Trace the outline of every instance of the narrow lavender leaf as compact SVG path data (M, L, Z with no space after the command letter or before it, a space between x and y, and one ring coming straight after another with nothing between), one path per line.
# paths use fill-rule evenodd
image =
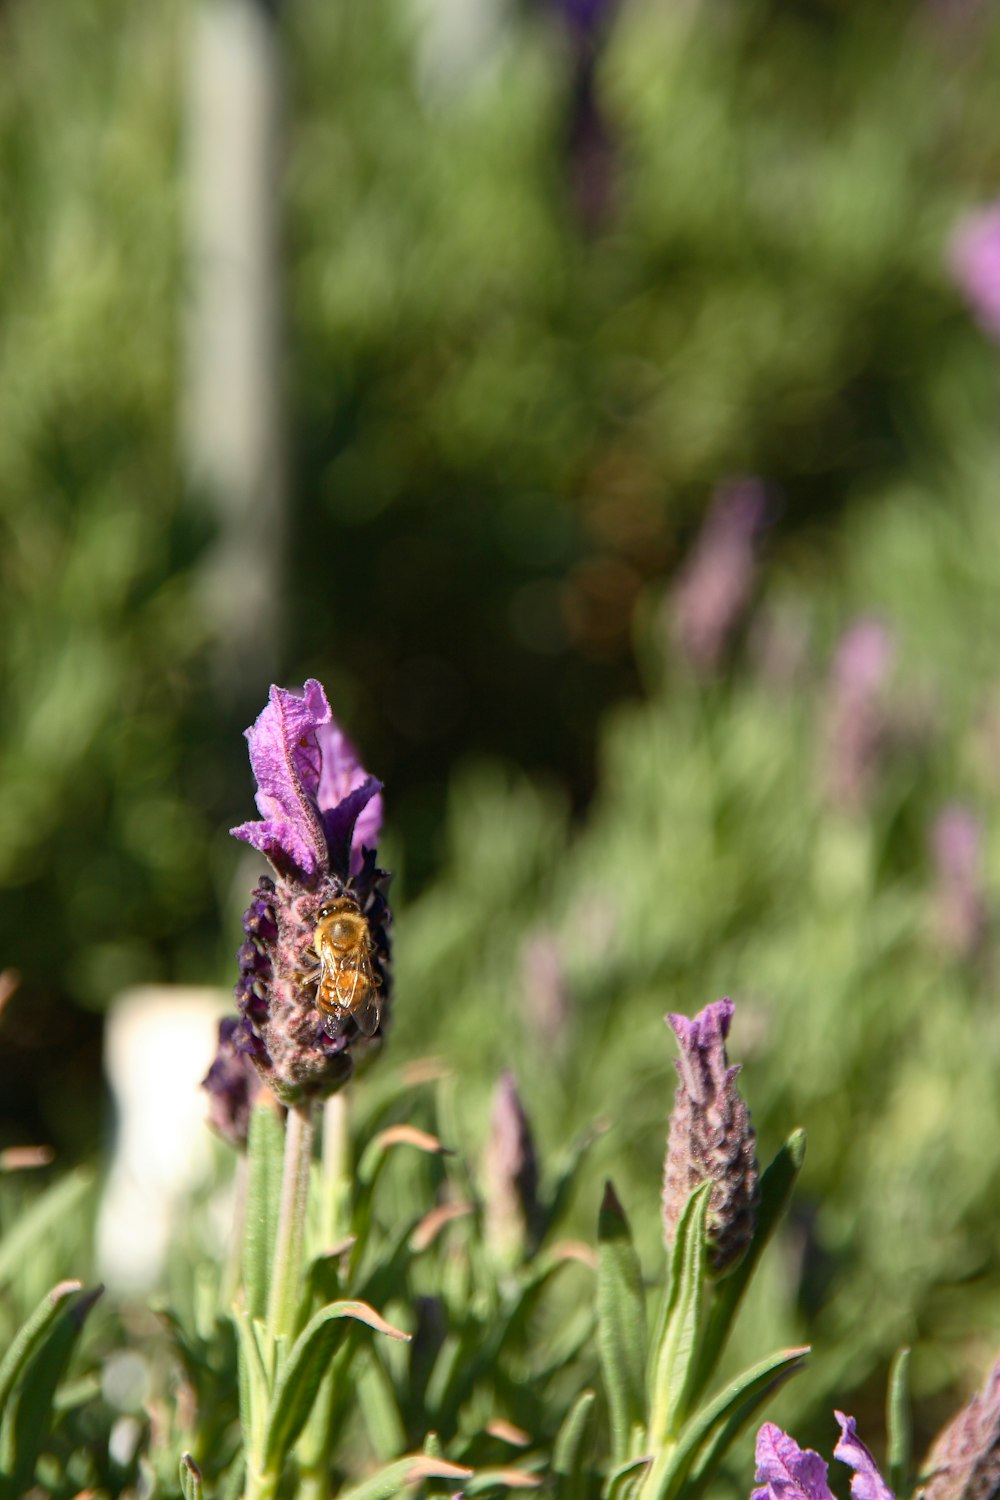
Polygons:
M598 1281L597 1285L598 1341L611 1422L613 1463L620 1464L633 1455L634 1434L645 1427L646 1415L645 1373L647 1350L646 1314L641 1269L625 1214L610 1182L606 1186L598 1222Z

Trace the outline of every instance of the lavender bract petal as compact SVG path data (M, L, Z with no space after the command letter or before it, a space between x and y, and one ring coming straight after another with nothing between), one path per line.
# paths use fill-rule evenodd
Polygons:
M349 873L357 874L361 868L364 848L373 849L377 844L383 820L382 784L366 772L352 743L333 720L317 729L316 736L322 763L316 799L331 854L331 866L347 874L349 848Z
M290 873L310 882L328 870L328 850L316 800L323 765L315 731L333 717L321 684L310 679L301 697L278 687L271 687L269 702L247 733L251 765L259 787L255 799L264 821L243 824L231 830L232 834L265 854L278 871Z
M764 1423L758 1433L756 1448L756 1479L760 1487L752 1492L751 1500L834 1500L827 1482L828 1465L814 1450L802 1450L796 1442L773 1423Z
M834 1414L841 1427L841 1436L834 1450L834 1456L855 1470L851 1483L851 1494L854 1500L894 1500L893 1493L885 1483L868 1448L857 1436L855 1419L836 1410Z

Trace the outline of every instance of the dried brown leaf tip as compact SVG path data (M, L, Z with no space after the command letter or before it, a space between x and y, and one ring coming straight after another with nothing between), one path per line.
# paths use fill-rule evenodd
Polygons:
M710 1268L718 1276L736 1266L752 1239L758 1199L758 1170L755 1135L747 1107L735 1086L740 1066L729 1066L725 1046L735 1006L725 998L706 1007L693 1019L671 1013L665 1018L677 1038L681 1052L676 1064L680 1078L669 1126L662 1201L665 1241L672 1248L678 1223L691 1192L707 1180L714 1184L709 1200L706 1229Z

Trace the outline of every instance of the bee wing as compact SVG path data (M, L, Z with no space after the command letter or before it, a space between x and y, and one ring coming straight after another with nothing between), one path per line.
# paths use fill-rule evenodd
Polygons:
M355 1009L351 1013L360 1031L367 1036L373 1036L379 1027L381 1017L377 994L373 989L364 1001Z

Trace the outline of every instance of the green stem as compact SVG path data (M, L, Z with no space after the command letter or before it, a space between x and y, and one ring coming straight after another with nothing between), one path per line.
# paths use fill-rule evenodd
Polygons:
M234 1179L233 1221L223 1269L222 1289L219 1304L220 1309L228 1309L235 1299L241 1282L248 1190L249 1168L247 1155L241 1152L237 1157Z
M352 1181L347 1094L343 1091L330 1097L324 1105L322 1151L322 1218L321 1229L324 1250L344 1240L350 1229L350 1205Z
M323 1114L321 1229L323 1248L328 1249L342 1241L350 1230L352 1185L352 1165L347 1098L345 1091L330 1097L325 1103ZM333 1366L325 1373L310 1414L298 1442L299 1480L296 1500L329 1500L329 1476L331 1437L336 1397L335 1373Z
M267 1314L267 1327L272 1340L284 1338L287 1348L295 1337L301 1290L310 1165L314 1128L313 1105L307 1101L290 1109L287 1118L281 1195Z

